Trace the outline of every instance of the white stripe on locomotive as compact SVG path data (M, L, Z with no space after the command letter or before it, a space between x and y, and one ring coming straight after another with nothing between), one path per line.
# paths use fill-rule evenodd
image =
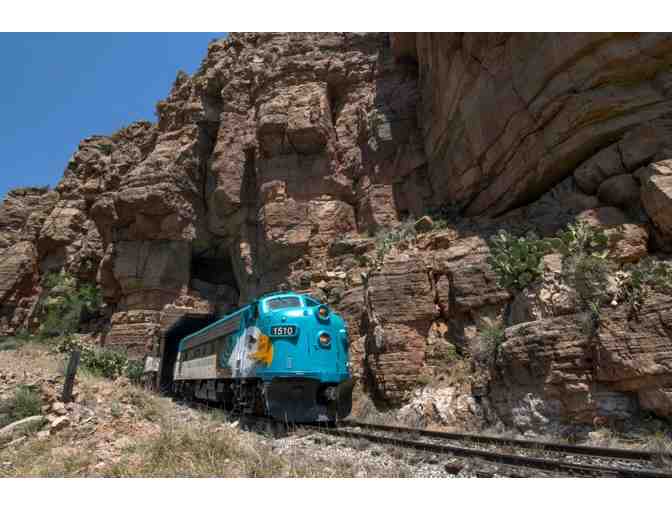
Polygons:
M216 361L217 356L214 354L205 357L187 361L181 363L181 368L180 375L175 379L212 379L217 378Z
M257 361L250 358L250 353L257 349L259 340L262 334L261 330L255 326L249 326L242 334L238 335L235 345L227 362L222 364L225 368L217 367L220 352L215 352L206 356L182 361L185 356L185 352L179 352L176 361L173 380L210 379L225 377L254 377L256 370ZM222 337L216 337L200 343L197 337L191 341L200 347L213 344ZM219 345L219 349L223 349L223 345Z

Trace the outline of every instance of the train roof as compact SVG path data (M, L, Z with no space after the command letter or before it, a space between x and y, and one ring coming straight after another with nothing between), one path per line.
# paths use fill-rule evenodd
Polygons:
M304 294L293 291L274 291L276 292L272 292L264 294L257 299L257 301L271 297L297 296L304 295Z
M217 326L235 317L243 312L250 307L251 303L249 303L229 314L213 322L207 326L188 335L181 339L178 348L181 350L183 343L196 336L200 335ZM252 302L264 300L268 298L283 297L293 297L306 296L311 297L306 293L300 293L293 291L278 291L264 294Z
M240 308L230 314L226 315L205 327L190 334L180 340L178 347L181 351L183 343L192 338L205 332L239 315L251 306L248 304Z

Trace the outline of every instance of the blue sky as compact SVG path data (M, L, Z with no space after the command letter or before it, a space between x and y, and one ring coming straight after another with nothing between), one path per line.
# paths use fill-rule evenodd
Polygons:
M209 41L215 38L225 37L226 33L64 34L55 33L21 34L1 33L0 38L0 53L2 69L0 84L0 200L11 188L33 185L55 185L61 177L68 161L81 139L94 134L109 134L134 121L143 119L155 121L154 109L157 101L167 96L179 68L191 74L197 69L206 52Z

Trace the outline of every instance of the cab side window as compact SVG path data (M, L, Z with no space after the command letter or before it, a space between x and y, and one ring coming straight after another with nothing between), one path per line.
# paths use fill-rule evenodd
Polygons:
M306 306L310 307L314 307L319 306L321 305L316 301L310 298L306 297L304 297L305 303L306 301Z

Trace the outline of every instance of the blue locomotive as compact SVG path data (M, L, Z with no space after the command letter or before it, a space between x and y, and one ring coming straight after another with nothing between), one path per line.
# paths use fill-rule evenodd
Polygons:
M238 413L269 416L278 420L293 422L333 421L348 415L351 411L353 386L349 368L347 329L344 320L325 305L308 296L290 292L267 294L180 341L173 374L174 390L180 396L223 403L228 409Z

